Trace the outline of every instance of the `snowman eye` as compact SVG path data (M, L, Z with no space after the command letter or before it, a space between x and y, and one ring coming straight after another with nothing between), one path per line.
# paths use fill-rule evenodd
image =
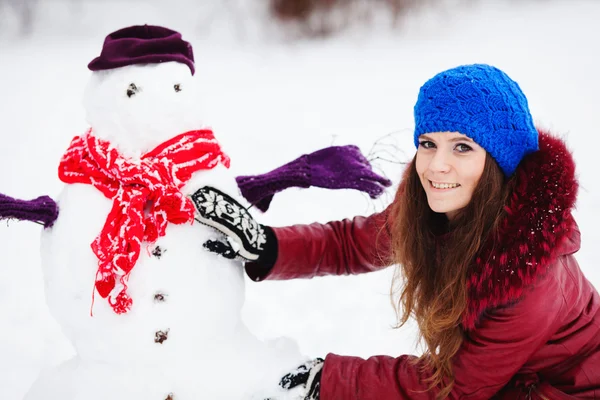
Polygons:
M179 84L175 84L174 87L175 92L179 92L183 89L181 89L181 85Z
M126 93L129 98L136 94L139 91L137 87L134 83L131 83L128 87L128 88Z

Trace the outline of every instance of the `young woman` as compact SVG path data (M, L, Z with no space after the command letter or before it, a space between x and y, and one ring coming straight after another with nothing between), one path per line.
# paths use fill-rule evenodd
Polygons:
M422 85L414 110L416 155L405 172L393 203L383 213L336 222L275 228L259 225L241 206L224 193L218 193L221 213L207 212L205 193L216 190L205 186L194 195L199 220L214 227L241 245L238 253L222 242L206 242L205 247L222 255L245 257L247 274L255 281L366 273L397 263L403 283L397 299L400 325L414 316L427 350L422 356L377 356L365 359L328 354L324 360L316 359L285 376L279 384L286 388L302 386L306 399L490 399L565 399L600 398L600 296L579 268L574 256L580 245L579 230L571 214L578 188L573 157L560 139L535 129L526 99L518 85L503 72L489 65L466 65L442 72ZM242 213L242 219L229 219L232 210Z

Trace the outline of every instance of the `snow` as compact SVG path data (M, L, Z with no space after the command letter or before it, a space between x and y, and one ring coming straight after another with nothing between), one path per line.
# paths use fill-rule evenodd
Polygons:
M217 24L212 32L194 26L194 11L177 13L139 3L91 3L73 17L58 0L31 39L17 40L5 31L0 40L0 129L4 139L0 170L0 191L14 197L32 198L45 193L57 198L62 185L56 174L57 163L73 136L82 133L87 126L81 100L90 74L85 65L99 54L104 35L125 25L143 23L162 24L180 31L194 46L201 106L197 110L203 121L211 126L232 160L232 174L263 173L301 155L332 144L357 144L368 154L376 140L385 137L401 148L393 153L407 161L412 155L412 109L420 85L433 74L459 64L482 62L497 65L515 79L526 93L536 123L565 137L576 158L581 188L575 216L582 232L582 248L576 257L589 280L600 288L600 274L595 268L594 248L599 241L600 201L595 154L598 139L595 132L600 80L597 74L600 3L585 1L557 1L494 2L441 12L416 13L395 33L378 26L371 32L360 28L337 39L315 42L282 43L273 39L261 44L254 26L238 41L237 27L228 33L225 23ZM389 297L392 269L355 277L331 277L298 281L253 283L246 279L243 321L258 338L292 337L298 344L302 354L317 357L330 352L366 357L370 355L417 353L415 326L392 330L395 320ZM34 224L12 222L0 227L0 241L4 256L0 268L0 352L3 362L0 368L0 399L22 399L42 367L56 365L70 358L74 351L46 306L39 249L41 228ZM276 196L267 214L254 213L262 223L280 225L345 218L374 211L391 201L393 188L377 202L353 191L291 190ZM397 184L400 166L378 162ZM212 383L218 387L232 384L225 381ZM92 286L83 289L88 297Z

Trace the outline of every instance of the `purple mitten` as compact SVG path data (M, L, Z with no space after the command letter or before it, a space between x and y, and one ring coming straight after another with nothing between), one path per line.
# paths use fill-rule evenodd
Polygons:
M47 228L52 226L58 216L58 206L54 200L47 196L41 196L32 200L25 200L15 199L6 195L0 194L0 219L12 219L32 221L43 225Z
M251 176L238 176L236 180L243 196L263 212L267 210L275 193L282 191L290 187L301 187L306 188L313 186L331 189L355 189L368 193L372 198L376 198L384 191L384 187L392 185L390 180L373 172L370 164L360 151L359 147L352 145L344 146L331 146L301 157L266 174Z
M359 147L352 145L343 146L329 147L307 155L307 161L310 166L311 173L310 184L314 186L331 189L355 189L369 194L371 198L376 198L383 193L385 187L391 186L392 182L388 179L373 172L369 162L360 151Z
M274 170L265 174L248 176L240 176L236 177L236 181L243 196L246 200L263 212L267 211L275 193L279 192L291 187L299 187L306 188L310 187L310 168L307 162L307 155L303 155L297 159Z

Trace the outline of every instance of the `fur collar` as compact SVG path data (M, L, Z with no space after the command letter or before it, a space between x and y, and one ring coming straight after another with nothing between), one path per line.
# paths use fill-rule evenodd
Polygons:
M469 296L468 305L462 320L462 325L465 330L473 330L481 317L488 310L517 301L522 295L525 288L529 286L548 271L552 261L561 254L561 246L576 230L570 211L575 206L578 184L575 174L575 165L572 155L562 140L552 136L545 132L539 130L539 150L526 156L521 162L515 173L510 179L516 180L514 190L505 208L507 215L499 226L495 236L500 240L494 247L490 241L481 249L467 278L467 284Z

